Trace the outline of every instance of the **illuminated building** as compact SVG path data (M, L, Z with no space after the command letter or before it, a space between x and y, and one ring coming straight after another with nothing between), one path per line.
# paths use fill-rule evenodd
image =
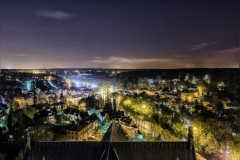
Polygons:
M68 106L74 106L72 105L77 106L78 106L79 101L82 99L82 95L75 95L71 96L67 96L66 98L66 101Z
M182 101L186 101L193 102L197 99L199 95L197 91L191 91L187 92L181 92L181 93L180 97Z
M72 141L88 140L97 129L98 127L98 119L96 115L97 114L92 114L89 118L82 120L77 123L67 130L67 140Z
M51 124L55 124L56 122L55 116L56 112L53 108L54 107L47 107L43 106L38 112L34 114L34 119L37 120L41 119L41 120L44 124L48 123Z
M34 103L34 99L33 98L29 98L25 99L25 98L20 96L16 96L15 98L14 96L14 101L17 102L18 102L20 110L21 109L26 107L27 106L35 104Z
M51 96L49 96L48 99L48 104L52 104L56 103L56 98Z
M65 109L64 112L64 117L69 121L76 122L85 118L88 117L88 113L86 112L79 111L78 109L69 107L70 108Z

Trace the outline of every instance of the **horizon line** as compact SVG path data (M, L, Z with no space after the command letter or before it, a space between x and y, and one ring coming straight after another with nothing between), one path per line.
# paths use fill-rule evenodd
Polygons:
M1 68L0 72L2 70L40 70L55 69L105 69L103 70L110 69L114 69L129 70L162 70L169 69L167 70L176 69L240 69L240 68L236 67L236 68L231 67L227 68L204 68L206 67L198 68L90 68L92 67L88 68L84 68L82 67L76 68L72 68L68 67L62 68L58 68L52 67L54 68Z

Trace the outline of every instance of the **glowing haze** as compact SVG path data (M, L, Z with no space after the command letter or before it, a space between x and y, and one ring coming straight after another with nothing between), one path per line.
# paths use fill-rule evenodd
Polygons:
M209 2L189 3L164 3L157 1L125 1L119 0L106 2L100 1L74 1L44 0L38 1L26 0L24 1L3 1L1 5L1 68L114 68L213 68L238 67L239 63L239 12L238 5L230 2L222 3Z

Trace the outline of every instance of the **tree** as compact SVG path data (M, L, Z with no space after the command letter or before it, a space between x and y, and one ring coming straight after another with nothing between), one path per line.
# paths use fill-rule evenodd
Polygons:
M116 107L117 107L115 98L113 98L112 107L114 111L116 111Z
M196 84L196 77L193 75L192 74L191 80L191 84Z
M63 123L63 114L59 113L55 115L56 121L56 123L62 125Z
M194 114L198 115L203 114L206 112L206 108L202 105L197 104L199 103L196 104L195 102L194 110Z
M204 81L208 84L212 83L211 82L211 76L207 74L205 74L203 78Z
M217 143L212 134L206 126L206 124L203 118L196 118L193 120L193 124L194 140L196 150L201 153L208 154L216 153L217 152L219 148Z
M154 113L152 116L153 119L158 123L159 123L159 114L158 113Z
M98 102L94 96L90 96L86 98L86 108L88 109L92 109L98 107L99 107L99 100Z
M168 117L172 117L173 113L173 112L169 107L165 106L162 108L162 113L163 115Z
M7 122L7 126L10 131L12 127L12 122L13 124L12 119L12 115L10 113L8 116Z
M133 85L132 86L132 82L128 81L130 82L127 82L127 88L128 90L132 89Z
M240 151L239 153L240 145L240 137L236 136L235 138L234 136L234 139L231 151L231 156L232 160L239 160L240 156Z
M160 87L162 79L163 78L159 75L157 75L156 78L156 80L155 80L158 86L159 87Z
M224 106L222 102L219 100L215 102L215 108L218 115L219 118L222 114L224 110Z
M140 78L142 77L138 78L138 87L141 88L148 88L148 82L146 77L142 78Z
M226 150L226 145L229 144L232 137L231 134L231 127L229 122L225 121L219 121L221 120L214 118L210 118L212 119L208 119L207 123L206 121L206 126L211 133L212 133L213 137L216 141L220 149L224 151Z
M218 98L218 92L216 91L215 90L212 94L212 98L214 102L216 102Z
M105 105L103 109L103 111L109 111L107 112L112 111L114 111L112 109L112 105L110 101L108 101Z
M43 91L40 91L40 92L37 97L37 104L43 104L47 103L47 97Z
M175 122L171 124L171 129L174 131L175 135L179 136L180 138L184 137L187 137L187 132L184 128L182 123L176 122Z
M23 114L23 109L18 109L14 111L12 115L12 125L13 125L18 122L21 122L19 120Z
M183 122L181 114L178 112L176 112L173 117L172 121L176 123L181 123ZM182 124L182 125L183 125L184 124Z
M197 84L198 89L200 97L201 96L202 96L204 91L207 89L206 84L205 82L201 82Z
M11 100L10 105L13 110L14 111L20 109L20 105L18 101L12 101Z
M28 106L28 108L27 106L23 112L25 115L32 119L34 118L34 114L37 113L37 109L36 111L33 106Z
M33 139L37 141L51 141L53 138L53 133L49 127L49 126L39 123L38 123L34 125L33 130Z
M198 102L196 98L195 102L195 106L200 104Z

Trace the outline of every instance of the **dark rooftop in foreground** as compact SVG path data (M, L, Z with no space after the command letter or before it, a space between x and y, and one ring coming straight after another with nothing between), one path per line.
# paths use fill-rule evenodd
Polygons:
M96 142L89 142L85 141L73 142L31 142L25 160L70 160L77 160L81 159L86 160L160 160L196 160L195 150L194 148L192 132L192 128L189 129L188 141L168 142L137 142L117 141L111 135L107 135L104 139L106 141ZM108 132L114 134L116 127L111 126L111 128ZM111 141L114 139L115 141Z
M31 150L29 150L27 155L26 160L43 160L45 157L45 160L70 160L68 159L76 160L80 159L87 160L118 160L116 159L125 160L139 160L143 159L156 160L162 159L161 160L195 160L194 152L189 150L189 142L32 142L32 146Z

